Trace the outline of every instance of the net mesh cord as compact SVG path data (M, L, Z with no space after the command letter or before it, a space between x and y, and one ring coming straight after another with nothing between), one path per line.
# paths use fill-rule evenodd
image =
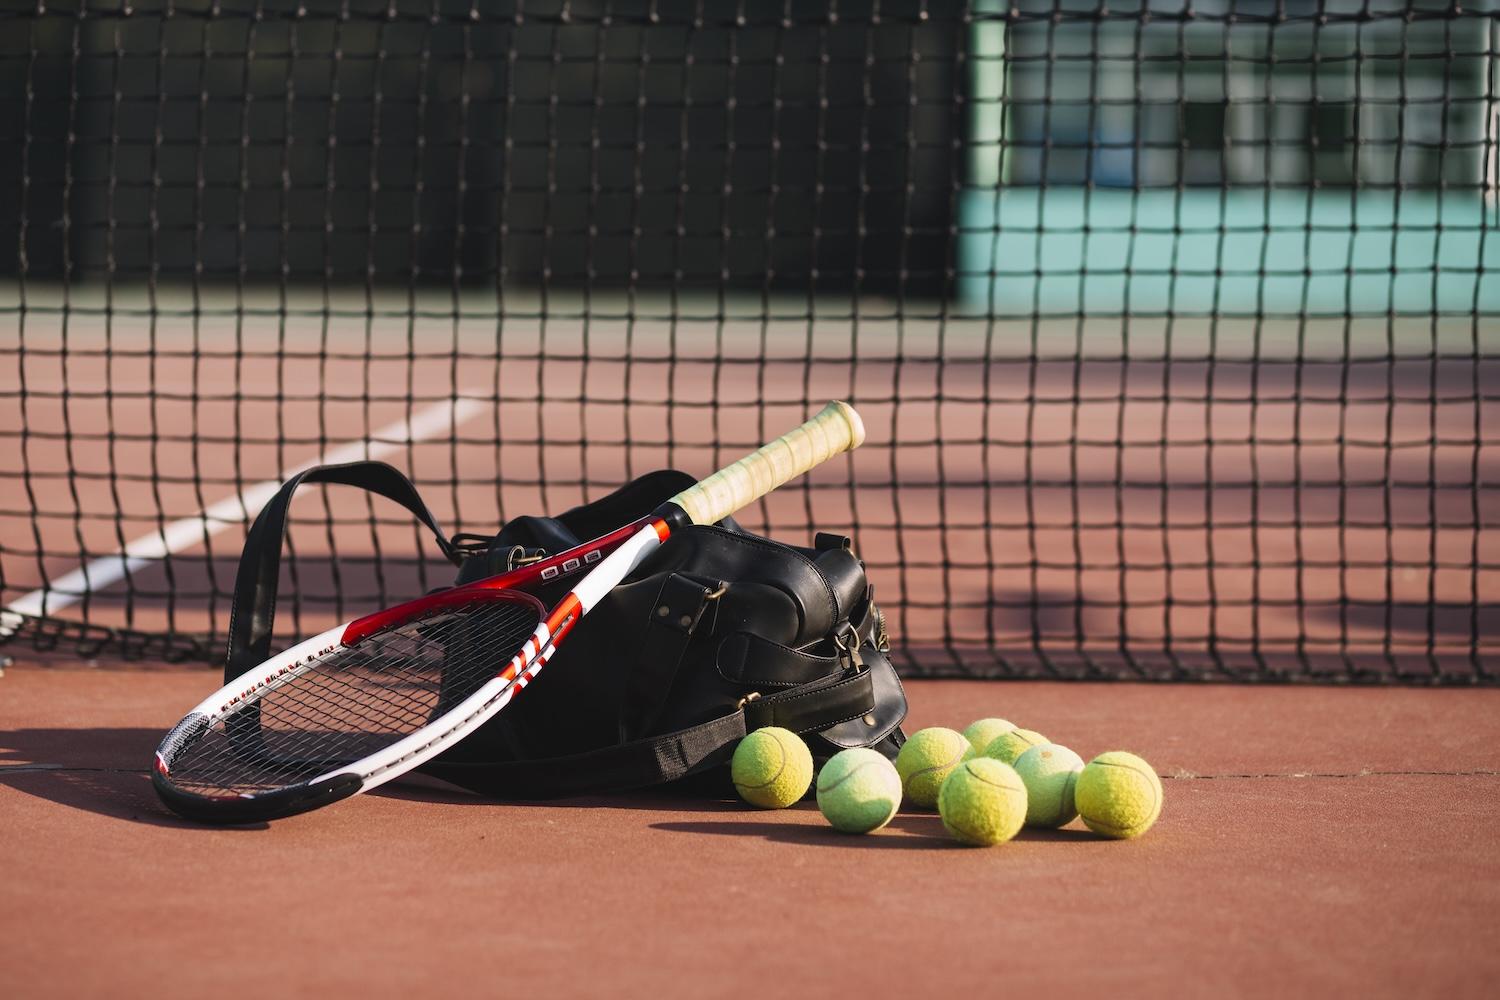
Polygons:
M942 676L1494 683L1500 645L1500 115L1495 5L1339 0L844 2L684 0L350 0L319 6L269 0L71 1L0 12L0 349L0 624L9 655L206 660L220 657L239 546L266 490L301 464L373 455L408 471L449 530L487 531L516 514L556 512L664 465L704 475L840 397L861 410L867 445L745 511L746 526L795 542L818 530L848 531L871 571L906 674ZM334 487L296 502L277 627L285 643L451 581L451 571L401 510Z

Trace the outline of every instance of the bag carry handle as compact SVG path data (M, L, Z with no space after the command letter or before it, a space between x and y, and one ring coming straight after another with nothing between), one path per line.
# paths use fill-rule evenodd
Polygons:
M446 538L410 480L396 468L384 462L369 460L343 464L311 467L290 477L260 511L247 535L237 573L229 623L225 671L225 684L269 657L279 581L279 571L291 498L301 484L318 483L353 486L391 500L405 508L432 531L444 556L456 566L462 559L452 543Z

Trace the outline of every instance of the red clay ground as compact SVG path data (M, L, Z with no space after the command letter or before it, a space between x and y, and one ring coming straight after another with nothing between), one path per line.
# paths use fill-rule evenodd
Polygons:
M0 994L11 997L192 994L231 996L615 995L708 997L761 995L962 996L1358 995L1463 997L1487 994L1500 971L1493 924L1500 891L1500 691L932 682L910 684L910 728L1003 713L1089 755L1113 747L1139 751L1167 778L1164 816L1145 839L1121 843L1097 841L1077 825L981 851L946 841L935 815L904 813L886 832L859 839L834 834L810 805L779 813L648 795L536 805L495 805L431 787L400 786L257 830L206 830L176 821L157 804L144 769L160 733L215 683L207 671L68 671L19 666L0 679L0 892Z

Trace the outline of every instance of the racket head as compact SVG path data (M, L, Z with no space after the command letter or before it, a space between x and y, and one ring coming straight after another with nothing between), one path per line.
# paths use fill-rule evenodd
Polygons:
M157 752L152 782L166 806L186 818L219 823L256 822L308 811L352 795L382 778L382 769L408 769L413 755L435 753L438 745L478 724L474 712L507 688L501 674L535 633L547 610L533 595L518 591L468 587L437 593L373 615L305 641L236 680L199 705L165 736Z

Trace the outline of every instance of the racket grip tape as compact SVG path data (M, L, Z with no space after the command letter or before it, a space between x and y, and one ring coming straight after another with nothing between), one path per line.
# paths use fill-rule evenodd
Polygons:
M858 413L845 402L833 401L807 422L675 496L671 499L686 512L694 524L709 524L719 521L836 455L857 448L865 438L864 426Z

